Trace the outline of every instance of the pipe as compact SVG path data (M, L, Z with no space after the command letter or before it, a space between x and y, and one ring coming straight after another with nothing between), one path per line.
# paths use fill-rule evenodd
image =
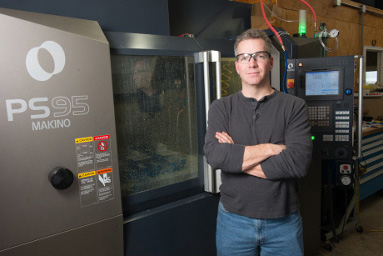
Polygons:
M363 56L361 56L359 60L359 85L358 104L358 122L357 141L358 145L357 149L357 157L359 160L362 156L362 127L363 103Z
M364 33L363 35L364 20L364 16L363 5L361 8L361 55L363 55L363 39Z

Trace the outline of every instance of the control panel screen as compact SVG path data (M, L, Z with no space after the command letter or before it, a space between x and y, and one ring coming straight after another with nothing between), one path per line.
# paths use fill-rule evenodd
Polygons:
M339 76L340 71L321 71L319 72L306 72L305 77L305 96L315 96L336 95L340 95Z

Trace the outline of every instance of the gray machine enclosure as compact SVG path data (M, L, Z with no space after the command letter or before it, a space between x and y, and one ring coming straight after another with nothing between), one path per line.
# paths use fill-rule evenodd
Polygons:
M0 32L2 39L0 54L0 142L1 161L0 198L1 205L0 232L0 255L83 255L123 255L121 203L117 156L109 45L97 22L49 15L10 10L0 8ZM53 187L48 177L51 171L58 167L63 167L73 172L74 180L68 188L59 190Z

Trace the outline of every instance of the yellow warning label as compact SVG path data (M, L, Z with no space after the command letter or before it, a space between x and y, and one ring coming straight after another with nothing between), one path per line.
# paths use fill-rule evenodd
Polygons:
M85 137L83 138L77 138L75 139L75 143L81 143L93 141L93 137Z
M96 172L94 171L90 171L92 172L87 172L78 174L78 177L79 179L91 176L94 176Z
M105 169L97 170L97 174L99 175L102 174L112 172L112 168L107 168Z

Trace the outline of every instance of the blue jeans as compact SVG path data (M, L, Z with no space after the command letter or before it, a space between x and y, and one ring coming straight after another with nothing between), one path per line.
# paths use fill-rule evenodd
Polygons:
M282 218L272 219L254 219L231 213L225 210L221 202L219 205L218 210L216 240L217 250L217 256L275 256L279 255L294 256L304 256L303 241L303 230L301 217L299 211Z

